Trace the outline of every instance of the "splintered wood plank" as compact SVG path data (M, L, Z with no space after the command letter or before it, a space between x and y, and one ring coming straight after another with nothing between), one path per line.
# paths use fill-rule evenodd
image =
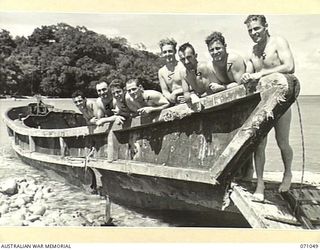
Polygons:
M290 193L294 198L294 199L298 200L303 203L308 202L306 203L313 204L319 204L320 206L320 190L314 189L293 189L289 191Z
M277 190L274 185L272 186L266 185L265 196L265 200L262 202L258 202L254 200L253 193L254 189L252 183L247 184L243 183L239 184L235 183L232 183L232 189L231 198L234 203L246 219L250 225L254 228L262 228L285 229L301 229L301 226L298 220L292 215L287 207L287 203L282 200L279 194L277 194Z
M288 193L283 196L287 199L292 209L296 211L298 216L305 218L304 220L307 222L306 227L314 228L320 225L320 191L318 188L309 186L311 187L305 188L297 188L291 189Z
M309 219L312 224L316 225L320 225L320 205L307 204L305 205L301 205L301 208L306 217Z

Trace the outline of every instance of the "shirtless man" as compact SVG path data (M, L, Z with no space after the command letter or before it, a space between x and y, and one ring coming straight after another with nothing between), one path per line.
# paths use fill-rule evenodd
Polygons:
M219 32L213 32L207 37L205 41L207 45L210 54L213 60L209 65L209 68L213 71L217 81L212 81L209 85L209 87L213 93L217 92L234 87L239 85L241 80L242 75L245 73L246 69L245 61L241 56L234 52L227 52L225 40L224 36Z
M118 115L114 115L113 110L112 112L113 106L113 98L110 89L105 81L101 81L96 85L96 89L99 97L97 98L96 102L98 110L97 111L97 116L98 120L96 121L96 125L100 126L101 125L108 122L115 122L119 124L123 124L123 121L126 119L123 117Z
M247 71L242 77L242 83L249 83L252 81L257 81L262 77L274 73L294 73L295 66L293 57L287 41L284 38L276 36L270 36L265 16L261 15L249 15L244 23L247 25L249 35L255 44L253 48L253 52L249 61ZM289 136L291 117L291 110L289 109L277 122L274 127L276 140L281 152L281 154L285 169L282 182L279 188L279 192L287 192L290 188L292 176L291 167L293 156L293 152L289 142ZM265 149L267 141L267 137L265 137L256 150L254 155L254 159L257 177L257 186L254 195L258 200L264 200L264 188L263 175L265 160Z
M224 41L224 37L218 32L213 32L206 40L210 54L212 55L213 61L209 63L198 63L197 59L197 55L192 45L188 43L183 44L179 49L178 53L181 61L185 67L185 69L180 71L181 73L182 85L186 101L190 101L190 94L192 90L198 95L209 94L213 94L213 93L237 86L240 82L241 77L245 70L245 64L243 58L234 53L228 54L226 51L226 45Z
M213 72L210 72L206 64L198 63L197 59L197 55L193 46L189 43L185 43L179 47L178 53L180 61L184 66L184 68L180 67L180 76L182 83L182 88L184 93L184 97L186 102L191 102L192 92L199 96L205 93L209 90L209 85L211 80L215 79Z
M74 103L83 115L88 124L95 124L97 120L97 119L95 116L97 110L95 102L89 101L84 95L82 91L78 90L77 90L72 94L72 98Z
M169 102L160 92L153 90L144 90L138 79L130 79L126 84L126 94L125 99L128 107L131 111L140 115L148 114L152 112L160 111L165 108L169 106Z
M109 87L111 90L111 91L113 98L113 110L114 114L122 116L126 118L130 117L130 112L131 112L127 106L125 100L125 94L123 89L124 85L122 81L119 79L115 79L110 83Z
M179 67L181 67L180 63L176 60L175 56L176 52L176 48L177 42L173 39L164 39L159 42L159 44L161 51L161 55L165 60L165 65L161 68L160 68L158 72L158 76L162 93L169 101L169 102L173 104L180 103L184 103L184 99L183 94L182 85L179 72Z

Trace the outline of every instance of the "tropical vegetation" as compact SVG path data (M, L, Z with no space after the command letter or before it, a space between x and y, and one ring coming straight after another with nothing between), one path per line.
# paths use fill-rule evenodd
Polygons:
M159 55L146 51L144 45L140 44L138 48L129 45L128 41L122 37L117 37L109 38L104 35L98 34L82 26L73 27L64 23L60 23L56 25L44 26L35 29L29 37L18 37L13 38L8 30L0 30L0 95L30 95L39 94L47 96L70 97L72 93L75 89L79 89L85 92L88 97L96 97L95 84L103 77L108 83L117 77L125 81L131 78L140 78L145 88L150 89L159 89L157 73L162 64L162 61Z

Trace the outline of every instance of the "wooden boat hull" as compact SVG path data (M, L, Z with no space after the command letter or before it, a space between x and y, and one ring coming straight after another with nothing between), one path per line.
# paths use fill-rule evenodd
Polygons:
M114 202L131 207L136 207L154 210L179 210L184 211L207 212L214 210L221 210L226 187L222 185L215 185L204 183L200 183L146 175L136 174L106 170L107 169L89 167L85 168L83 160L79 159L62 159L57 156L48 157L37 153L31 153L14 146L16 153L23 162L40 170L47 169L52 170L67 179L70 183L87 189L96 185L102 185L100 190L101 194L106 195ZM104 165L110 164L103 161L96 161L95 164ZM230 212L238 212L234 207L227 210Z
M234 176L247 165L251 165L252 153L259 142L269 131L277 120L293 103L299 92L299 83L294 76L277 74L274 78L262 80L257 90L241 86L203 98L200 103L192 105L183 104L164 110L160 113L144 117L133 118L120 127L115 124L108 124L99 127L83 126L84 119L78 114L53 110L42 115L30 115L27 107L16 108L7 112L4 118L13 141L13 147L23 161L39 168L50 168L67 177L74 183L80 185L100 185L103 193L108 194L112 201L131 206L153 209L165 209L197 211L222 210L227 202L229 185ZM228 211L237 211L232 207L228 207Z

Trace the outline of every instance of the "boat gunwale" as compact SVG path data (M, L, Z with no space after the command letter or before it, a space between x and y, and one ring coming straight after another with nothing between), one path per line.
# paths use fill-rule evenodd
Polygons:
M54 129L43 129L33 128L25 125L22 120L19 124L14 123L16 121L9 118L8 114L13 108L8 109L3 115L3 119L6 125L16 133L27 136L40 137L75 137L84 136L107 133L112 128L113 131L125 131L145 127L150 125L154 125L159 123L170 122L165 120L164 116L168 113L174 111L176 107L182 107L181 105L187 106L187 104L181 104L165 109L159 114L151 121L145 124L141 120L141 116L136 117L132 118L131 125L133 125L128 128L111 123L106 123L101 126L89 125L70 128ZM240 84L240 86L210 95L204 97L200 99L201 103L205 108L199 112L190 110L191 111L190 115L193 113L204 113L212 111L216 108L218 109L225 105L240 101L247 98L250 98L261 93L255 92L247 94L244 86ZM222 96L223 102L216 101L220 98L214 98L218 96ZM15 109L20 108L27 107L25 106L21 106L17 107L14 107ZM240 93L234 98L233 94L237 94L238 91ZM61 112L63 110L56 109L52 111L54 112L55 110Z
M261 113L257 118L261 115L266 119L259 120L261 119L253 119L256 115L253 116L252 113L250 116L241 127L237 134L244 134L243 139L240 143L236 143L231 141L222 153L222 158L213 165L210 169L203 172L207 175L206 178L209 179L209 183L216 182L223 171L224 173L226 169L230 170L231 162L237 159L238 152L239 148L245 147L247 148L249 147L248 140L251 138L255 138L255 131L260 125L263 121L267 121L270 123L272 119L267 119L268 118L265 113L264 106L268 102L268 109L272 110L277 107L281 109L287 109L292 103L295 99L295 93L296 83L291 80L291 83L288 89L283 89L277 85L267 89L263 93L265 97L261 99L258 105L255 110L257 114ZM238 100L249 98L261 92L256 91L248 94L245 87L241 85L235 88L225 91L225 94L219 93L202 98L202 105L204 101L208 101L206 107L211 106L211 108L215 107L220 108L228 103L234 103ZM113 146L112 142L109 148L111 153L109 159L105 159L107 163L113 156ZM285 104L278 98L288 94L288 98ZM226 97L222 99L223 103L218 97L219 104L216 103L215 96ZM111 132L117 132L115 123L113 128L112 126ZM122 172L136 174L130 170L126 169ZM78 128L70 128L70 130L75 131L84 127L80 127ZM160 113L160 117L168 109L170 115L170 108L169 108ZM163 123L168 121L162 120L155 123ZM195 113L192 109L188 115ZM51 135L46 137L59 137L55 134L55 136ZM144 176L147 171L141 171ZM186 175L183 179L185 180L185 178L190 179ZM168 166L163 167L172 168L170 171L174 168ZM116 167L115 171L119 170L119 167ZM78 137L82 135L76 134L75 136ZM35 131L39 131L41 129L34 129ZM199 178L196 178L196 181L199 182ZM14 126L14 121L10 120ZM18 130L13 132L15 132L19 134ZM217 163L219 165L217 169L216 167ZM271 101L267 96L268 97L272 97ZM113 133L109 133L109 135L113 135ZM18 145L14 145L15 147L19 147ZM163 177L163 173L161 173L161 177ZM88 126L83 128L88 129ZM30 133L26 135L31 136ZM29 151L30 155L33 153ZM137 128L143 127L142 125ZM67 129L61 129L64 131ZM50 132L55 130L49 130ZM111 140L114 137L110 137ZM180 170L184 168L178 168ZM36 136L39 137L38 133ZM178 107L175 106L171 108ZM247 129L250 127L252 129ZM99 164L97 166L99 169ZM112 165L116 166L116 164ZM147 125L143 124L145 126Z

